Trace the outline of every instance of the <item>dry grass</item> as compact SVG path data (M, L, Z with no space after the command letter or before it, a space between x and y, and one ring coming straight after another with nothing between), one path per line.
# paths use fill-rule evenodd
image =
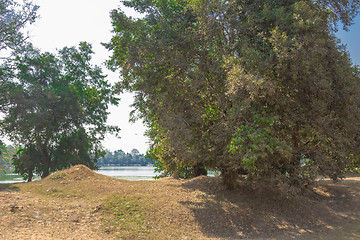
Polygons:
M360 177L353 177L338 183L333 183L327 180L320 180L317 189L302 196L293 196L264 185L244 183L232 192L224 189L219 178L201 177L190 180L176 180L169 178L152 181L141 181L135 182L120 180L97 174L83 166L76 166L67 170L54 173L47 178L37 182L7 185L0 185L0 239L243 239L360 239Z

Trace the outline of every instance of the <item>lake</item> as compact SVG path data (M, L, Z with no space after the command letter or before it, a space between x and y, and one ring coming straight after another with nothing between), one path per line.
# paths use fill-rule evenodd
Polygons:
M154 180L154 177L158 174L154 173L154 167L152 166L105 166L107 167L102 167L97 171L96 172L104 175L114 177L119 179L128 180Z
M96 172L104 175L114 177L119 179L136 181L143 180L154 180L154 176L156 176L156 173L154 173L154 167L152 166L109 166L105 167L102 167L97 171ZM10 173L8 174L1 174L0 177L0 183L9 183L24 182L24 181L21 176L17 175L17 174ZM40 178L36 176L32 179L35 180L39 180Z

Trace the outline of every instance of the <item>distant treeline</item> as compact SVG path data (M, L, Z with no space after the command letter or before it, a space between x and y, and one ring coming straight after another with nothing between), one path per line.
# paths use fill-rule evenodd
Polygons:
M154 164L150 158L146 158L142 153L141 155L137 149L133 149L130 153L126 153L122 150L117 150L113 152L109 151L107 151L106 155L102 158L99 159L97 163L98 166L115 165L127 166L136 165L145 166L150 164Z
M113 152L107 151L103 158L98 159L97 164L99 166L113 165L130 166L137 165L144 166L155 163L149 158L147 158L136 149L133 149L130 153L126 153L122 150L117 150ZM0 146L2 154L0 154L0 168L10 169L12 164L11 165L12 156L17 153L16 147L12 146L6 146L2 145Z

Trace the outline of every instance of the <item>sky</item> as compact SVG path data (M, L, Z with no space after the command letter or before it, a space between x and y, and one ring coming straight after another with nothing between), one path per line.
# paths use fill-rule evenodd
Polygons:
M30 41L37 47L43 51L56 52L56 50L66 46L77 46L80 41L86 41L92 44L95 54L93 58L93 63L99 65L103 64L110 54L101 44L110 41L112 35L111 30L111 21L109 15L110 11L120 7L120 0L63 0L59 1L51 0L34 0L35 3L40 6L38 13L40 17L29 29ZM121 100L118 107L111 105L109 109L110 113L107 124L120 126L121 130L120 134L121 140L109 134L103 142L104 147L112 151L121 149L128 153L135 148L141 153L145 153L148 147L148 139L144 136L145 128L140 120L133 124L129 122L129 114L132 109L130 106L133 100L132 95L127 93L121 96ZM358 17L348 33L341 30L337 33L349 51L354 63L360 64L360 17ZM113 73L107 70L103 67L104 72L108 75L108 81L112 83L119 81L119 74ZM134 12L128 9L122 8L128 15L139 16Z
M354 21L353 25L349 27L349 31L345 31L340 28L342 27L339 27L340 30L338 31L337 36L341 39L342 43L346 45L346 48L350 55L354 64L360 65L360 16L358 16Z

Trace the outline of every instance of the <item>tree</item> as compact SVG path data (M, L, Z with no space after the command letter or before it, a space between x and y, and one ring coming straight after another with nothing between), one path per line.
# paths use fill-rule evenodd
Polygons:
M118 85L119 91L128 90L135 92L136 98L134 105L138 112L138 117L143 118L149 129L148 134L152 142L151 155L169 172L190 168L196 173L197 166L221 170L225 184L230 188L235 187L239 172L247 172L250 177L275 178L292 185L307 186L319 173L336 179L342 176L351 154L358 154L359 114L359 70L352 65L349 57L335 35L337 24L340 19L346 29L358 12L360 1L315 1L303 0L281 1L215 1L189 0L177 1L171 0L149 1L130 0L123 3L146 15L140 19L129 18L120 10L113 10L112 15L114 35L110 43L106 45L113 53L108 66L121 69L123 79Z
M22 5L12 0L0 0L0 54L0 60L6 59L4 52L4 50L12 49L13 50L19 50L24 44L27 37L20 31L28 24L32 24L38 16L37 15L38 6L34 5L31 1L24 1ZM3 95L0 93L0 112L4 102ZM0 88L5 86L5 82L0 82ZM3 146L4 144L0 139L0 145ZM0 156L2 152L0 149Z
M22 46L27 38L21 30L24 29L27 24L32 24L36 19L38 17L36 13L39 7L35 5L30 1L25 0L22 5L15 1L11 0L0 0L0 52L6 49L10 49L15 50Z
M137 156L141 153L136 149L132 149L130 154L134 157L135 156Z
M104 154L100 143L106 132L118 132L119 128L106 125L108 104L117 104L118 100L113 94L111 85L106 81L106 77L98 66L92 66L90 62L92 53L91 45L83 41L78 48L72 47L66 47L60 50L57 55L49 53L41 53L38 49L33 49L2 66L0 78L7 83L7 87L1 89L5 96L7 102L2 109L5 114L2 127L11 140L22 147L14 158L15 172L22 174L30 181L34 172L44 178L51 172L77 164L83 164L93 169L96 168L96 160Z

